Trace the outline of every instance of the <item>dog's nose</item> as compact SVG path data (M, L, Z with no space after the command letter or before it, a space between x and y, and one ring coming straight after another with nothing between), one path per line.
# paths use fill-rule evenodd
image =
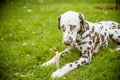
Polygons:
M64 44L68 46L71 45L72 41L70 40L66 40L68 41L64 41Z

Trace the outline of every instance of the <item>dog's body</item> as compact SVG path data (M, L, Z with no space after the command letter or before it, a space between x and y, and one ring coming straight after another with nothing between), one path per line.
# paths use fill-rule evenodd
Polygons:
M59 21L58 25L59 29L62 29L63 33L63 43L69 47L63 51L59 54L59 57L61 57L65 55L67 53L71 51L75 48L76 48L81 51L82 55L79 60L76 61L72 63L69 63L62 68L54 72L51 77L54 79L56 77L60 77L67 73L68 72L78 67L90 62L93 54L97 52L98 52L100 47L108 45L108 41L111 39L115 41L119 46L120 42L120 24L117 23L112 21L104 21L96 23L92 23L85 20L83 15L79 13L71 11L68 11L60 16L58 20ZM55 63L55 58L54 56L51 60L43 64L42 66L46 66L50 64ZM120 45L119 47L115 50L120 50Z

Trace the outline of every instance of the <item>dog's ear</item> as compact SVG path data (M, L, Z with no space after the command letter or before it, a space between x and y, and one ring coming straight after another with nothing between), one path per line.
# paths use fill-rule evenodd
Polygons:
M58 17L58 28L60 31L60 21L61 17L62 16Z
M85 22L84 15L80 13L79 13L80 25L80 30L84 32L85 30Z

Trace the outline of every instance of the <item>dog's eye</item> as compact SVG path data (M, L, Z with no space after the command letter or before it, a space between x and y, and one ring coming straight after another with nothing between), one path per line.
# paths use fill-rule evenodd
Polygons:
M62 31L65 32L65 27L64 26L65 25L61 26Z
M64 32L65 32L65 28L61 30L63 31Z
M74 28L77 26L73 25L70 25L70 29L71 31L75 29Z

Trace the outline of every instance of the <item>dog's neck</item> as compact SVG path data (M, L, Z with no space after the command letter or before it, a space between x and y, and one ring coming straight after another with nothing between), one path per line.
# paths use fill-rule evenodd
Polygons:
M80 42L82 38L82 34L83 35L85 31L83 31L79 30L76 37L76 42Z
M85 21L84 29L80 28L78 32L77 31L76 41L79 41L77 42L81 41L82 37L82 36L85 32L87 29L88 31L87 27L88 21ZM81 25L80 27L82 27Z

